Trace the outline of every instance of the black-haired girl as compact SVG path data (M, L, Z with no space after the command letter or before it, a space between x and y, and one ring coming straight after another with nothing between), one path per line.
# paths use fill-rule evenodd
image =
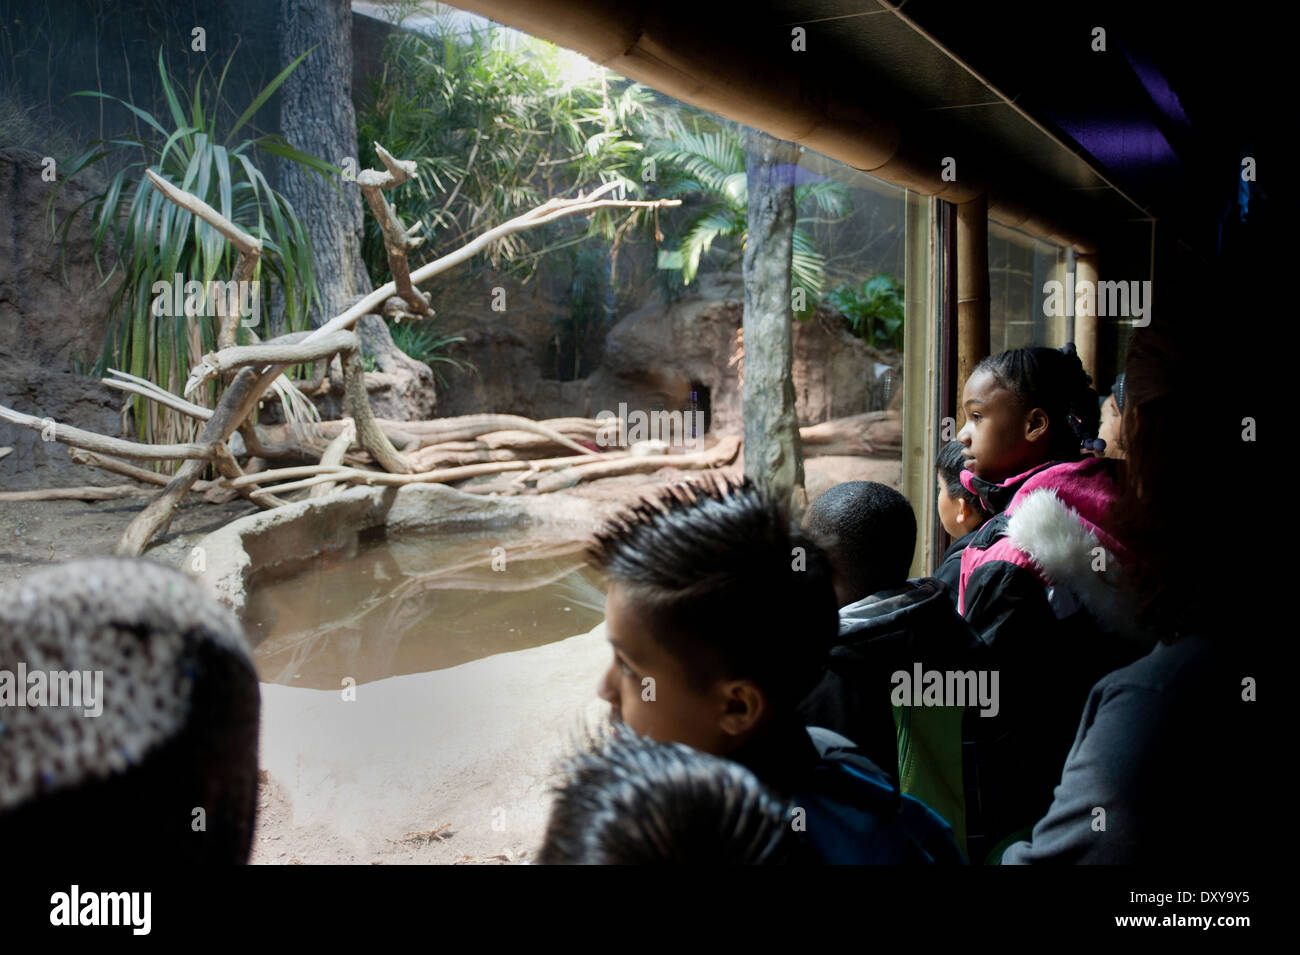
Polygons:
M1009 837L1030 827L1049 803L1090 687L1102 675L1137 658L1141 645L1116 635L1130 629L1131 615L1119 589L1119 574L1127 554L1107 515L1119 492L1114 461L1083 454L1098 448L1099 400L1072 344L1062 349L1030 348L1004 352L981 361L966 383L962 401L966 421L957 438L966 449L962 486L977 495L992 517L962 551L957 607L988 649L987 666L1000 671L1003 700L996 719L966 721L968 771L968 804L978 808L977 818L969 820L971 847L989 850L989 861L996 861Z

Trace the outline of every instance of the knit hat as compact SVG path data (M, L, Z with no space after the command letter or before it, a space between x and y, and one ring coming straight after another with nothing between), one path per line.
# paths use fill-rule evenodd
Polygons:
M246 862L251 845L257 793L257 746L260 699L257 677L238 619L195 581L175 569L144 559L96 558L46 566L0 589L0 843L24 858L18 847L58 861L115 858L144 862Z

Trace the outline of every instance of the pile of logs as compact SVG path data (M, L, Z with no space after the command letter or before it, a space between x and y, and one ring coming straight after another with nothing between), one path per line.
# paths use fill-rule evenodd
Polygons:
M164 488L132 521L117 544L117 554L138 556L170 521L181 499L194 490L213 500L237 493L266 508L284 505L296 490L319 496L351 484L398 485L421 482L455 482L482 475L514 472L511 487L545 492L593 478L671 467L713 467L731 461L739 449L735 438L704 452L643 458L623 450L601 453L590 446L596 423L570 419L542 423L515 416L480 415L423 422L388 422L373 417L364 383L359 340L351 329L363 315L377 313L395 296L397 306L417 317L429 314L428 299L414 287L467 260L509 234L601 208L655 209L680 204L680 200L627 200L604 198L619 185L612 181L586 195L551 200L484 233L462 247L410 272L405 255L421 241L404 228L381 192L402 185L415 175L415 163L396 159L375 144L386 171L364 170L356 179L381 226L394 279L314 330L242 346L237 344L238 314L222 315L216 352L204 355L187 380L186 395L204 381L219 378L225 386L215 409L203 408L151 382L116 372L106 383L202 421L197 441L171 445L143 444L86 431L0 406L0 419L40 431L43 438L75 447L74 460ZM256 425L250 418L268 389L293 390L281 376L292 366L337 357L343 366L348 419L319 427L322 444ZM197 197L148 171L148 181L170 201L207 222L239 251L233 279L251 279L263 245ZM137 484L112 487L15 492L29 499L64 496L93 499L139 495ZM170 480L129 461L179 460L183 462ZM296 459L317 463L272 468L269 463ZM220 478L204 483L198 478L211 465ZM524 452L551 455L557 446L568 453L559 456L525 457ZM492 457L499 451L511 452L507 461Z

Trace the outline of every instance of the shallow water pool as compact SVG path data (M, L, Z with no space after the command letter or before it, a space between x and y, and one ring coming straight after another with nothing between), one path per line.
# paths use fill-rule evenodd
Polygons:
M549 541L501 532L446 532L386 537L382 531L362 535L350 552L321 554L285 577L253 579L244 613L244 623L261 681L300 687L337 690L348 676L360 684L392 676L446 668L494 654L533 647L587 632L603 618L604 588L599 574L584 564L585 541Z

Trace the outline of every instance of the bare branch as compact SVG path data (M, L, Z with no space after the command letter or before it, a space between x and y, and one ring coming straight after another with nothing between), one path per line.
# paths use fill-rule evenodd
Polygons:
M212 443L190 443L166 445L149 445L108 437L57 423L49 418L42 419L0 406L0 419L51 435L52 440L75 447L140 460L165 460L186 459L203 462L211 460L215 453Z
M193 213L211 225L224 236L239 250L256 256L261 254L262 242L245 232L201 199L180 189L147 168L146 175L149 180L164 196L177 205Z

